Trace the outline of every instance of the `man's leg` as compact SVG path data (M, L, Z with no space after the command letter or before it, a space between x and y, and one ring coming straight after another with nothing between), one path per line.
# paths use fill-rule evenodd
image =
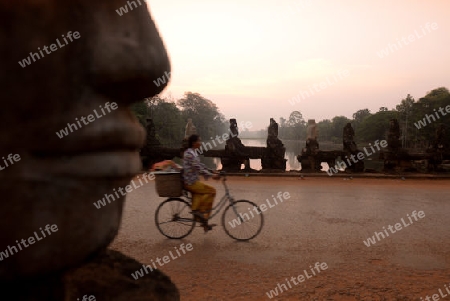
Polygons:
M184 185L184 189L185 189L191 193L192 200L191 207L192 211L198 211L203 197L203 195L195 192L195 185ZM201 222L202 221L200 217L196 216L194 217L197 222Z
M215 195L216 195L216 189L213 187L205 184L199 181L198 181L192 185L187 185L185 186L187 190L191 191L191 193L198 194L198 204L195 204L196 205L195 209L194 208L194 203L192 210L198 209L202 212L208 212L205 214L205 218L208 218L210 214L210 211L212 207Z
M203 197L203 195L195 193L195 192L190 191L192 195L192 204L191 209L194 210L198 210L201 203L201 201Z
M211 192L211 193L206 194L205 193L200 206L202 211L205 212L205 218L208 219L211 213L211 210L213 205L214 199L216 195L216 191L215 188L205 184Z

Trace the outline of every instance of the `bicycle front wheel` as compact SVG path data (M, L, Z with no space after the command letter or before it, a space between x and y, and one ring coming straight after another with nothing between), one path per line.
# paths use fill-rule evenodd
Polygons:
M238 200L229 205L225 210L222 216L222 224L226 233L232 238L241 241L246 241L254 238L259 234L263 226L264 221L262 212L256 204L247 200Z
M192 216L190 207L189 203L184 200L180 198L169 198L160 204L157 209L155 213L155 222L158 229L163 235L171 239L180 239L185 237L190 234L193 230L195 226L195 221Z

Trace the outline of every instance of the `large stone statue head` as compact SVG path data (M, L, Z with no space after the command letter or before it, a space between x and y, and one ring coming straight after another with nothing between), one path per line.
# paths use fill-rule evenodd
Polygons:
M1 47L0 64L1 96L0 125L0 157L19 158L0 171L1 215L0 251L10 247L12 254L0 263L0 280L15 279L59 271L79 263L108 245L117 233L121 218L124 196L117 192L120 187L124 187L141 168L138 152L144 141L145 133L128 108L131 103L159 93L165 85L156 85L152 82L171 70L164 46L144 1L128 1L134 8L125 13L119 9L128 3L122 0L82 0L72 1L50 0L26 0L20 1L0 0L0 41ZM33 237L35 232L42 238L41 229L56 224L58 231L21 249L16 241ZM98 209L92 204L105 197L106 193L115 199ZM1 159L1 168L6 166Z

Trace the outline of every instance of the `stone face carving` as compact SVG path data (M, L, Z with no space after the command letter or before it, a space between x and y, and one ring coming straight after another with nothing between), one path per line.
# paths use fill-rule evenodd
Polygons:
M106 248L116 235L120 224L125 195L97 210L92 204L120 187L126 186L141 167L138 151L144 141L145 133L128 108L131 103L159 93L166 85L156 86L153 81L171 70L166 51L144 1L143 7L120 16L115 11L125 4L118 0L81 1L67 2L51 0L37 4L29 0L17 5L5 0L0 0L0 15L5 16L0 32L0 42L2 49L0 74L3 96L0 101L4 109L0 110L0 157L11 153L20 155L21 161L0 172L1 213L0 228L8 231L0 231L0 249L5 250L9 246L16 246L16 240L27 239L47 225L56 224L59 231L1 261L0 281L20 281L27 277L37 277L48 280L48 287L60 278L59 273L70 267L75 267ZM76 31L81 37L65 45L63 39L68 39ZM25 291L31 282L22 281L20 290ZM108 113L106 107L116 104L118 109ZM57 38L64 46L53 51ZM63 129L69 134L60 138L56 133ZM21 66L17 61L28 60L32 64Z

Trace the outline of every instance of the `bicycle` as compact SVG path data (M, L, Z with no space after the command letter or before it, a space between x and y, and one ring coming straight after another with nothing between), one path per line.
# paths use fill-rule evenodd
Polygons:
M239 241L247 241L254 238L260 233L263 226L264 220L261 209L253 202L246 200L235 200L230 193L226 181L226 173L220 172L222 182L225 188L225 193L221 200L207 213L213 212L206 221L210 220L219 213L228 201L229 205L226 207L221 219L225 232L230 237ZM183 197L171 197L167 199L159 205L155 213L155 222L158 229L163 235L171 239L180 239L185 237L193 231L197 222L195 213L191 210L192 200L192 195L187 191L183 189Z

